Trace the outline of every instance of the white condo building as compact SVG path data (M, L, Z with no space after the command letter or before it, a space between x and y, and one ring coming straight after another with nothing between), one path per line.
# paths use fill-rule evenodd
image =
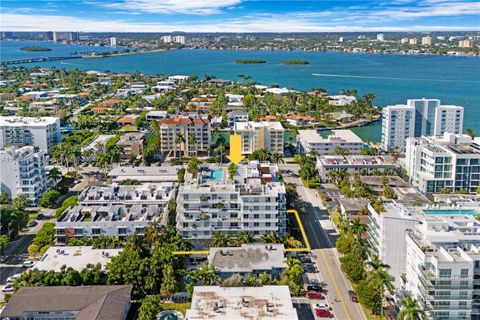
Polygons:
M359 154L363 146L363 142L361 138L356 135L352 130L332 130L332 133L325 138L323 137L315 130L309 129L311 130L299 130L297 136L297 142L299 150L306 153L311 153L314 149L317 153L317 155L332 155L334 151L337 147L348 150L348 154Z
M278 181L278 166L254 161L246 165L242 164L237 165L238 174L232 181L228 176L228 172L224 166L207 168L203 167L196 177L186 172L185 183L180 186L177 201L177 229L182 236L192 239L210 239L215 231L232 234L240 232L250 232L256 237L273 230L281 235L286 233L286 192L284 184Z
M110 40L110 46L112 47L116 47L117 45L117 38L115 37L111 37Z
M407 233L406 238L407 249L406 254L406 277L405 289L412 294L426 312L429 319L450 319L465 320L478 319L480 315L480 225L472 216L464 216L456 214L447 217L439 216L425 217L413 230Z
M441 105L439 99L408 99L406 105L398 105L388 106L382 109L382 144L385 149L397 148L402 152L405 147L405 140L410 137L419 137L423 135L442 135L446 132L459 134L463 132L463 120L464 110L462 106L448 105Z
M12 200L23 193L30 201L35 202L41 197L48 187L47 172L45 168L48 158L43 151L36 152L33 146L27 146L20 148L10 147L0 150L0 161L1 165L0 174L0 189L8 195Z
M8 116L6 117L0 116L0 148L12 145L20 147L27 145L33 145L37 147L42 151L48 153L55 144L59 143L61 139L60 130L60 118L56 117L41 117L37 118L31 117L26 117Z
M83 191L78 197L78 205L67 209L58 219L55 229L55 241L57 245L66 245L70 239L89 237L114 236L123 239L134 233L143 235L145 229L151 222L158 222L165 226L168 220L167 203L175 198L175 190L173 182L164 182L156 184L128 185L115 185L93 186Z
M477 279L480 275L480 222L475 219L476 211L471 209L454 209L450 207L433 209L406 206L398 203L386 203L384 212L378 213L369 205L368 240L373 254L378 255L381 260L390 266L389 273L395 276L395 287L406 291L413 295L427 313L427 319L476 319L480 314L480 302L477 298L480 294L480 284Z
M456 134L445 133L444 136L437 136L414 138L407 139L405 166L411 183L422 192L427 193L438 193L444 188L448 189L452 192L464 189L470 192L475 192L480 186L480 141L464 134L460 135Z
M285 130L280 122L270 122L266 121L258 122L249 121L245 122L238 122L234 124L234 133L241 136L242 150L242 155L248 155L259 149L266 149L272 154L276 153L283 154L284 150L284 134Z

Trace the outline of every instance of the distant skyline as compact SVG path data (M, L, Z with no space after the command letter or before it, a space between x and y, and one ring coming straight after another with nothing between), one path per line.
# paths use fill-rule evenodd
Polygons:
M221 0L143 0L101 1L97 0L75 1L34 1L2 0L0 8L0 31L73 31L96 32L170 32L174 31L195 32L334 32L445 31L480 30L480 2L476 0L363 0L345 1L341 0L325 1L260 1Z

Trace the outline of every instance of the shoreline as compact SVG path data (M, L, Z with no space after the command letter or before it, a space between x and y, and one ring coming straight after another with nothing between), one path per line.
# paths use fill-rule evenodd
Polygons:
M91 58L105 58L123 56L134 55L151 53L164 52L168 51L172 51L174 50L158 49L152 49L152 50L137 52L138 51L130 52L123 52L115 54L105 55L84 55L80 57L83 58L88 59Z

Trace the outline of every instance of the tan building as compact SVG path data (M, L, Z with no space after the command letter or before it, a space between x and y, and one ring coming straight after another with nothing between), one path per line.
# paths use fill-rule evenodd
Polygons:
M427 46L431 46L432 44L432 37L428 36L424 36L426 37L422 37L422 45Z
M175 154L177 155L181 152L186 155L205 154L209 153L211 142L211 120L209 116L187 116L182 115L172 118L163 118L160 122L161 151ZM181 143L178 142L181 137Z
M258 122L249 121L247 122L241 122L235 123L234 132L241 136L242 146L242 154L247 155L252 154L255 150L266 149L272 154L278 153L283 155L284 149L284 139L283 137L285 130L280 122L270 122L266 121Z
M142 133L132 132L121 136L117 144L123 147L123 153L122 158L129 160L133 158L141 158L143 152L144 134Z
M473 48L474 46L474 41L469 39L464 39L466 40L460 40L458 44L458 47L463 48Z
M418 41L416 38L412 38L410 39L409 40L409 44L412 45L417 45Z

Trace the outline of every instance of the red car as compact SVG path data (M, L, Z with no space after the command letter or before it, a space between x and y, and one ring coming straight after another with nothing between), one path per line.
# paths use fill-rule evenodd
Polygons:
M324 299L324 297L320 292L314 291L308 291L307 293L307 297L311 299Z
M324 201L331 201L331 199L328 195L324 195L323 198Z
M332 318L333 317L333 313L330 311L323 309L316 309L315 312L318 317L328 318Z

